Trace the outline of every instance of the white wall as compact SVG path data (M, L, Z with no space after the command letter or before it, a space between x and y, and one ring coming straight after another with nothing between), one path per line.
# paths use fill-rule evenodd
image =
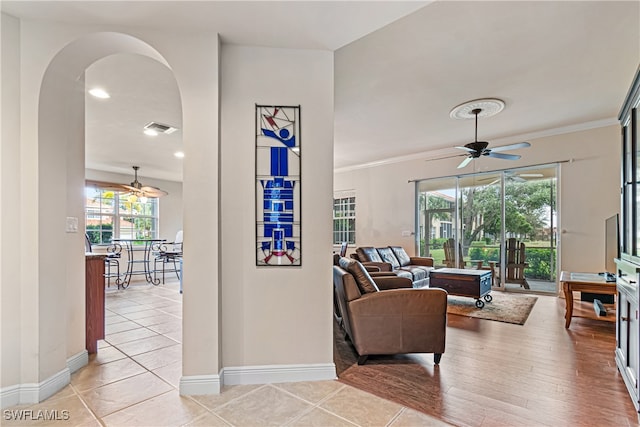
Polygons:
M333 145L333 54L329 52L230 46L222 46L222 175L221 202L222 238L221 242L222 290L222 356L225 367L288 364L328 364L333 369L332 331L331 244L332 227L331 212ZM256 267L255 164L255 104L301 106L302 267Z
M467 168L469 174L475 166L477 171L487 171L513 167L551 163L558 161L574 159L571 163L563 163L560 168L560 183L559 202L561 229L560 268L564 270L597 272L604 270L604 220L620 210L620 129L616 125L530 140L532 146L518 153L523 157L517 161L507 161L484 158L477 160L477 164ZM334 176L334 191L356 189L356 246L378 246L397 244L404 246L408 252L416 253L415 236L402 236L402 231L407 230L415 231L415 206L414 185L409 180L455 175L460 172L456 168L460 158L437 161L411 160L376 167L356 168L336 172Z
M18 20L2 13L0 27L1 55L1 113L0 126L1 130L0 159L0 324L2 340L1 374L2 382L0 386L19 383L21 368L20 347L15 344L20 342L20 332L22 328L21 303L22 286L15 286L21 282L20 267L22 243L20 225L21 200L20 196L21 190L18 179L20 168L20 145L8 141L20 141L20 98L19 47L20 41Z

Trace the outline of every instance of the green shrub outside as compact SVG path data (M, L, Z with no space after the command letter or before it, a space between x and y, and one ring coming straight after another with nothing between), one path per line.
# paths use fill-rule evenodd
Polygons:
M112 234L113 234L111 225L103 224L102 226L98 225L86 225L86 231L88 236L91 244L102 244L111 242ZM102 240L100 235L102 229Z
M533 279L548 280L555 280L555 269L552 269L550 259L555 259L556 253L555 248L552 252L551 248L543 248L527 247L525 250L526 261L529 265L525 270L525 277ZM472 242L469 252L469 259L477 260L492 261L498 262L500 257L500 251L499 247L486 247L484 242Z

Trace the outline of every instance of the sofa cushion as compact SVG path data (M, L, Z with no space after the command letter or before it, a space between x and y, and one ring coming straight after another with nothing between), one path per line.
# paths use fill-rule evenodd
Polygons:
M406 271L411 273L412 275L412 280L415 281L424 279L428 277L429 276L428 271L418 267L409 265L411 266L408 266L400 267L399 271Z
M377 251L374 247L357 247L356 252L358 257L361 262L384 262L380 256Z
M351 274L355 279L356 283L363 294L367 293L378 292L379 290L377 286L363 265L359 262L355 260L343 257L339 261L340 266Z
M393 273L397 276L407 278L413 281L413 275L410 271L406 271L402 269L395 269Z
M385 247L383 248L377 248L377 250L380 256L384 262L387 262L391 264L393 269L396 269L400 267L400 264L398 260L390 247Z
M411 262L410 257L406 252L403 247L399 246L390 246L394 254L399 262L400 266L406 266L410 264Z

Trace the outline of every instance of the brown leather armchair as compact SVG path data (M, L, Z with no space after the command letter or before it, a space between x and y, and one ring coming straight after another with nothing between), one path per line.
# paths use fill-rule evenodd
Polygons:
M434 362L438 365L445 350L447 297L446 291L436 288L413 289L412 281L407 278L388 276L371 277L359 262L343 258L339 265L333 265L333 278L335 295L341 318L341 324L358 353L358 364L365 363L369 355L383 355L413 353L434 353Z

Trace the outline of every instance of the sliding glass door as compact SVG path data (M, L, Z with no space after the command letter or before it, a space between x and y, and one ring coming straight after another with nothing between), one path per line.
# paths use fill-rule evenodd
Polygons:
M556 203L557 165L548 165L419 181L416 188L418 212L419 253L424 256L433 256L436 266L452 265L446 262L443 244L452 237L458 250L455 265L470 268L490 269L494 271L494 286L511 291L531 291L555 293L556 259L557 254L556 223Z

